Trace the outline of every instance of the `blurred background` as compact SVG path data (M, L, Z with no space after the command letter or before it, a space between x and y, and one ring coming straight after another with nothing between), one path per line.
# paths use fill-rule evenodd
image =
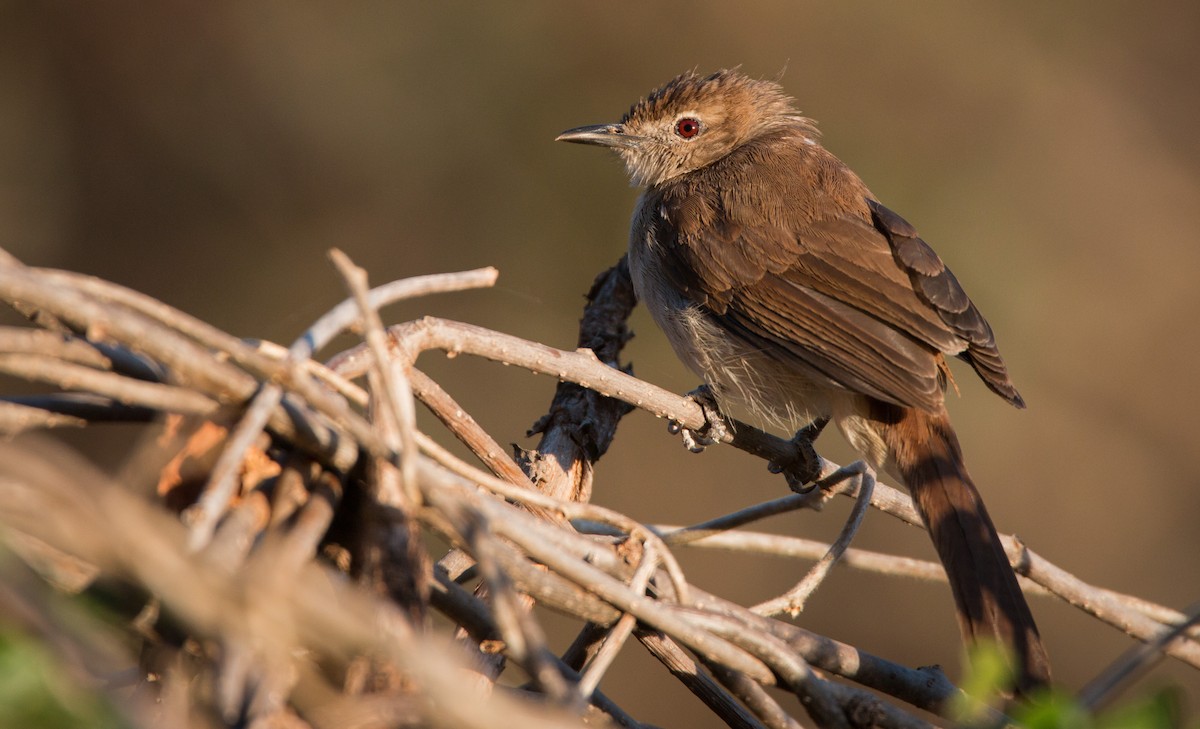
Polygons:
M430 313L464 320L561 347L573 348L583 296L595 274L622 255L634 196L617 161L602 151L552 143L563 128L618 119L637 98L683 70L740 66L752 76L777 77L823 130L825 144L858 172L881 200L910 220L945 259L991 321L1029 410L1016 412L959 367L962 396L949 402L972 469L999 526L1082 579L1179 608L1200 600L1200 394L1195 364L1200 353L1200 136L1200 4L1119 2L897 3L693 2L656 3L67 3L3 2L0 13L0 244L29 264L81 270L131 286L241 336L289 342L345 293L324 253L341 246L380 283L409 275L494 265L502 271L498 288L409 303L384 312L389 323ZM785 485L754 459L725 448L689 455L658 420L637 412L628 417L598 472L594 500L647 522L689 523L784 494ZM947 588L837 570L797 622L804 626L910 665L940 663L957 676L959 639ZM555 382L484 362L429 355L420 362L501 441L532 445L523 433L549 403ZM1078 688L1130 645L1129 639L1064 604L1039 598L1032 603L1062 683ZM601 687L641 720L667 726L704 726L709 713L634 647ZM695 551L681 554L692 581L745 602L757 602L790 587L807 565ZM640 310L628 354L641 377L682 392L696 385ZM925 536L875 513L867 521L857 546L934 558ZM777 517L763 528L824 540L837 532L849 508L838 502L824 512ZM1134 690L1172 683L1189 687L1195 716L1197 673L1167 662ZM832 431L819 444L824 455L846 462L850 456ZM554 647L570 639L564 624Z

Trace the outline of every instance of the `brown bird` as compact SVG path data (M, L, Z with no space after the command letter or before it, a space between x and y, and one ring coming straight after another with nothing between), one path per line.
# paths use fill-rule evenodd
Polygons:
M830 418L870 464L893 472L910 490L948 575L965 641L996 640L1014 653L1019 688L1024 691L1049 681L1049 663L1037 629L989 515L967 471L943 401L950 375L945 356L955 355L969 363L990 389L1018 408L1024 406L996 346L991 328L948 268L908 222L878 202L856 174L819 144L814 122L802 116L779 85L725 70L706 76L682 74L634 105L620 122L570 129L557 140L610 147L622 158L635 186L644 188L632 220L628 259L636 292L681 359L707 383L723 412L749 415L752 422L792 429Z

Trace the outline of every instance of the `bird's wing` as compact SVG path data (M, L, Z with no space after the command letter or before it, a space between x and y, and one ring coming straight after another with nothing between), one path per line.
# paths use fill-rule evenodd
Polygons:
M695 302L710 309L717 322L752 346L804 364L845 387L896 404L933 410L942 405L944 355L963 355L992 388L1011 401L1020 403L996 350L989 326L938 257L901 218L864 195L859 211L813 199L813 189L788 191L788 185L718 186L681 184L662 193L656 234L675 284Z

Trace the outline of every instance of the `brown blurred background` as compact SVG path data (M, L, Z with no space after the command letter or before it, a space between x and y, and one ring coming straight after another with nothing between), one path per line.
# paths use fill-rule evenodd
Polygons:
M133 286L239 335L287 342L344 294L324 251L338 245L369 270L375 283L415 274L496 264L502 273L498 288L418 302L384 312L390 322L434 313L571 348L583 295L594 275L622 255L633 198L618 163L599 151L551 143L565 127L617 119L636 98L681 71L740 65L751 75L777 76L824 130L826 145L854 167L883 201L913 222L949 263L993 324L1030 410L1013 411L960 368L961 398L950 403L972 469L1001 528L1085 580L1181 608L1200 599L1200 503L1198 345L1200 231L1200 4L1127 2L897 3L693 2L658 3L3 3L0 7L0 243L29 264L77 269ZM595 500L648 522L687 523L780 495L785 485L752 458L722 449L689 456L658 421L640 412L629 417L598 473ZM800 624L911 665L941 662L956 675L958 640L947 589L842 571L816 595ZM522 434L549 402L554 382L486 363L429 356L421 362L500 439L529 445ZM1059 602L1033 601L1062 683L1077 688L1130 644L1123 636ZM706 726L698 703L634 648L602 687L640 719L668 726ZM805 565L690 551L682 555L693 582L750 602L790 586ZM695 386L641 311L629 351L639 375L681 392ZM924 536L873 514L858 546L933 557ZM768 528L826 539L841 525L847 503L777 519ZM1195 688L1196 673L1167 663L1137 689L1173 682ZM830 458L849 458L832 433L820 445Z

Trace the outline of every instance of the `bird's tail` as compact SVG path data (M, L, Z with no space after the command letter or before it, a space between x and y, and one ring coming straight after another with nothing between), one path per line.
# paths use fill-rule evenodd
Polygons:
M1023 694L1050 681L1050 663L1033 618L987 510L966 469L958 440L945 412L932 413L910 408L893 408L892 418L885 418L882 433L894 463L927 527L949 578L964 639L968 644L991 640L1012 651L1016 661L1017 689Z

